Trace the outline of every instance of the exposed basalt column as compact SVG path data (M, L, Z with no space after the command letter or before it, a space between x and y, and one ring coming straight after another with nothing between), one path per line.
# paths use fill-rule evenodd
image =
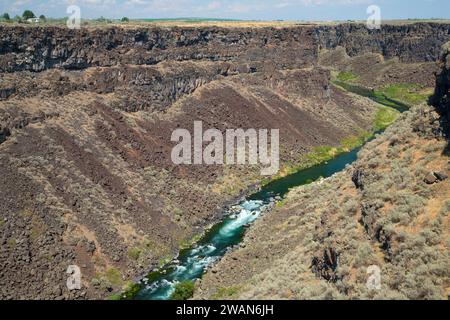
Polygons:
M364 185L363 181L364 177L364 172L361 170L355 170L352 177L352 180L355 185L356 188L362 190L364 189Z
M37 72L53 68L60 68L68 70L79 70L97 66L106 67L120 64L153 65L166 60L184 61L189 60L220 61L234 62L244 60L253 65L249 66L250 70L258 70L258 66L263 66L262 60L271 61L283 69L308 65L317 61L317 47L330 49L339 46L345 47L349 55L353 56L368 52L379 53L388 58L397 57L406 62L433 61L439 59L440 47L450 39L450 25L435 23L419 23L402 25L383 25L382 30L369 31L364 24L348 24L313 27L305 26L281 29L270 28L250 29L228 29L215 27L205 28L175 28L169 29L153 28L121 29L117 28L72 30L58 27L35 28L0 26L0 72L33 71Z
M336 271L338 266L338 259L339 255L334 248L328 248L323 251L323 258L313 257L310 267L312 271L318 278L322 278L328 281L332 282L336 282L340 278L336 275Z
M449 123L450 119L450 41L444 45L442 50L441 59L439 63L441 70L436 77L436 85L435 92L434 96L432 100L434 106L441 116L441 123L444 130L448 138L450 135L450 127Z
M259 29L227 29L214 27L208 28L173 28L169 29L151 28L122 29L116 28L71 30L59 27L36 28L0 26L0 72L32 71L37 72L53 68L59 68L69 70L81 70L90 67L107 67L120 64L153 65L166 60L182 61L193 60L216 61L245 61L255 70L264 65L263 60L272 61L282 69L310 65L314 62L317 54L314 43L312 27L303 27L284 29L267 28Z
M160 70L141 67L137 67L111 68L97 76L97 78L92 77L92 88L99 93L115 91L121 98L121 102L117 104L120 109L131 112L141 110L165 110L173 103L182 97L191 94L197 89L206 84L221 77L225 77L231 74L237 74L236 70L236 66L232 66L228 63L211 64L203 67L192 64L182 63L175 66L179 69L168 70L162 73ZM107 79L111 79L111 81L104 81Z
M0 144L4 142L5 140L6 142L7 137L11 134L9 129L7 128L1 128L0 126Z
M15 88L0 88L0 101L3 100L5 100L11 96L15 92Z
M397 57L404 62L414 62L435 61L439 59L441 46L449 40L450 36L450 25L438 23L417 23L415 24L391 25L382 25L381 30L370 30L363 24L343 24L335 26L320 26L316 28L315 32L318 43L320 49L333 49L339 46L344 47L350 56L355 56L367 53L377 53L381 54L386 58L392 58Z

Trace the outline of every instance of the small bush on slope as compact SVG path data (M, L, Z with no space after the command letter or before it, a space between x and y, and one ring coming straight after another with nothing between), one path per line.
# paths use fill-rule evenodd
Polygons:
M186 281L178 283L175 287L175 290L169 299L174 300L187 300L193 296L194 288L194 283L191 281Z

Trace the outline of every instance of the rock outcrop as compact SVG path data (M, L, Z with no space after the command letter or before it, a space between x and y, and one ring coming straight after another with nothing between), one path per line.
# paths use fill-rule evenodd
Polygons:
M37 72L53 68L60 68L68 70L81 70L90 67L109 67L121 64L144 65L154 65L163 61L240 61L246 66L256 71L264 67L266 59L281 68L291 68L295 65L306 65L313 62L317 53L312 37L313 27L303 27L282 29L270 28L259 29L217 28L140 28L126 29L111 27L95 29L70 30L63 27L39 27L33 28L1 25L0 30L0 71L5 72L14 72L28 70Z
M443 48L439 65L440 65L440 72L437 74L436 87L435 93L433 99L433 104L436 108L438 112L442 115L442 125L448 137L450 137L450 41L443 46Z
M344 47L350 56L354 56L361 55L365 53L378 53L389 59L397 57L404 62L420 62L429 61L433 62L439 59L442 45L446 43L449 39L450 32L450 25L443 23L430 23L420 23L389 25L383 25L381 29L377 30L370 30L363 24L342 24L335 26L321 26L315 29L315 33L320 49L332 49L339 46Z

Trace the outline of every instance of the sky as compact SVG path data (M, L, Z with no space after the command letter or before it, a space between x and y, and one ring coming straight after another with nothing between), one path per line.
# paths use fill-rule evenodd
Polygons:
M30 9L38 16L42 14L48 17L60 18L67 16L67 7L72 4L78 5L81 9L82 18L90 19L102 16L109 18L120 18L126 16L130 18L167 18L190 17L240 19L249 20L307 20L311 21L320 20L324 21L335 20L366 20L369 16L366 11L369 5L378 5L381 10L381 16L383 20L417 18L443 18L450 19L450 0L45 0L41 1L27 0L0 0L0 14L7 11L11 16L20 15L26 9Z

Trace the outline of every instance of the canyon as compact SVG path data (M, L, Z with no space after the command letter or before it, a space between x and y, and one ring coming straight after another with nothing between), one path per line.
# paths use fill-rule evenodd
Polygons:
M402 115L382 142L371 142L364 148L381 156L389 154L389 146L407 145L418 149L409 156L415 159L432 152L437 157L424 164L427 170L448 171L442 152L448 128L449 63L447 55L440 56L442 48L450 39L450 24L424 23L388 25L373 32L358 24L326 25L301 25L283 28L157 27L109 27L74 30L53 26L41 27L0 25L0 206L1 217L0 297L4 299L92 299L105 298L124 289L140 276L172 259L180 249L189 245L210 225L220 220L222 209L243 196L262 182L259 166L205 166L175 165L171 160L172 132L179 128L192 129L195 121L202 121L205 127L221 130L244 128L280 130L280 163L283 173L302 164L305 156L324 146L338 148L373 131L380 106L370 100L350 93L334 83L335 78L347 73L354 75L358 84L376 90L400 83L414 84L413 92L417 95L432 91L434 108L416 105L408 115ZM252 281L265 274L268 282L275 267L297 264L289 254L302 257L297 280L327 288L332 297L359 295L361 290L350 286L361 276L348 267L348 273L337 275L351 280L342 291L324 277L322 269L311 272L308 265L314 257L322 264L332 250L351 256L358 249L345 247L345 237L328 230L336 220L353 227L361 244L392 260L400 244L395 236L376 224L383 209L374 205L375 200L365 195L377 173L370 163L372 156L364 155L356 165L321 185L293 191L286 200L287 205L258 221L245 238L246 247L227 255L196 287L196 298L210 298L221 293L223 297L254 298L318 298L323 292L313 286L316 294L299 293L297 288L257 292ZM433 218L449 221L447 215L439 213L449 191L436 185L424 197L433 204ZM352 215L343 219L328 206L330 202L355 196L361 204ZM79 265L82 273L83 290L69 291L65 286L68 265ZM433 271L448 281L448 252L434 258L447 266ZM324 196L320 203L309 204L312 192ZM301 219L323 219L316 229ZM402 260L387 271L393 274L405 267ZM392 289L387 294L410 298L416 297ZM423 152L420 142L429 147L435 141L439 148ZM438 297L434 289L417 297ZM359 172L355 175L358 188L352 187L353 168ZM414 178L423 181L425 169ZM447 247L435 239L432 245ZM310 235L305 241L298 232ZM392 161L385 160L387 172ZM425 231L431 222L423 222ZM277 241L272 237L284 233ZM285 282L280 287L289 288Z

